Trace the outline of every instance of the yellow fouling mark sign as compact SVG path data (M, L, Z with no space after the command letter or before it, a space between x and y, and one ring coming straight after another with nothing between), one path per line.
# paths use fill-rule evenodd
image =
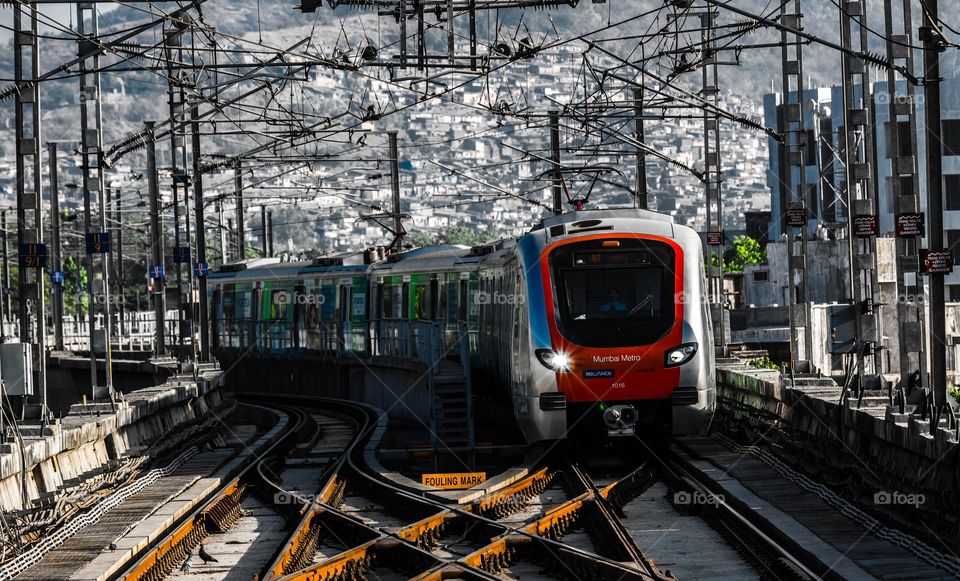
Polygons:
M422 474L422 484L428 486L444 489L463 489L470 488L479 484L486 480L486 472L477 472L475 473L446 473Z

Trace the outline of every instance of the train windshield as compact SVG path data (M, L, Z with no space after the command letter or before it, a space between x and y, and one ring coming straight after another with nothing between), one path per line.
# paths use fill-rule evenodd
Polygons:
M562 336L575 344L588 347L617 347L650 344L662 338L673 325L675 317L674 288L676 259L672 247L660 242L635 239L595 240L561 246L550 254L550 268L553 278L557 307L557 323Z

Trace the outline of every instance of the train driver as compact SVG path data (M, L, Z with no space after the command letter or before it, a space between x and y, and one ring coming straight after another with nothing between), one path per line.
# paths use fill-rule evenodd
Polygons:
M619 293L617 287L610 287L608 293L606 302L601 305L601 313L608 316L612 314L622 313L627 311L626 304L619 300Z

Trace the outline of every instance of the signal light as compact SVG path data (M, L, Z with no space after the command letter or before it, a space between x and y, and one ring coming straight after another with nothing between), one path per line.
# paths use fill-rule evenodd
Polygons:
M611 248L611 247L615 248L620 246L620 241L616 240L604 240L601 244L602 247L607 248Z

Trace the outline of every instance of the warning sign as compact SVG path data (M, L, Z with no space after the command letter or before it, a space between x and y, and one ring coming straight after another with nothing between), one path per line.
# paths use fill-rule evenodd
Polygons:
M953 253L949 250L932 250L920 249L920 270L922 274L950 274L953 270Z
M476 473L444 473L422 474L422 484L442 489L466 489L480 484L486 480L486 472L478 472Z
M808 216L807 210L803 207L795 207L786 211L786 222L788 226L795 227L802 227L807 224Z
M924 214L920 213L898 213L895 218L896 226L896 233L897 237L922 237L925 233L925 223Z
M872 237L876 236L878 232L878 228L877 217L873 215L861 215L854 218L854 235L861 238Z

